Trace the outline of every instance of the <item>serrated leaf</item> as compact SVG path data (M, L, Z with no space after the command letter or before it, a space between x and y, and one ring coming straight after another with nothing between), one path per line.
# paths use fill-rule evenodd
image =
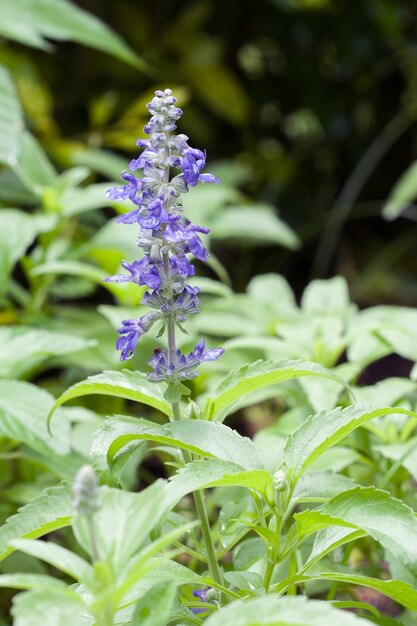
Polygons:
M399 408L378 408L358 406L350 406L345 409L338 408L330 412L322 411L308 418L288 439L284 449L283 460L284 465L291 470L291 479L296 481L305 470L330 447L338 443L354 430L368 421L379 416L398 413L416 416L413 412Z
M268 595L260 598L235 601L215 612L204 622L206 626L321 626L329 624L337 624L337 626L369 626L369 622L351 613L335 609L327 602L316 600L308 600L304 597L286 597L280 598L272 595Z
M172 408L164 399L159 386L147 380L146 375L142 373L124 370L120 372L116 371L105 371L101 374L89 377L85 380L75 384L63 393L55 403L50 412L49 419L58 407L70 400L88 395L108 395L123 398L145 404L154 408L166 415L172 417Z
M346 388L347 384L329 370L318 364L300 361L258 361L251 365L247 365L230 373L206 399L204 414L206 419L214 421L221 421L238 406L241 407L250 404L250 393L282 381L304 376L317 376L327 378L338 382Z
M300 502L322 502L332 498L341 492L346 491L355 487L354 481L347 477L333 472L329 470L310 470L301 476L296 485L292 495L290 506L291 507Z
M22 326L2 326L0 330L0 344L2 348L0 355L0 378L19 378L34 370L51 357L65 355L84 350L97 344L94 340L87 340L76 336L49 330Z
M21 107L17 95L15 87L9 74L3 66L0 66L0 163L7 164L12 167L16 162L20 149L22 134L24 128Z
M118 437L114 439L109 448L107 455L110 464L119 450L131 442L137 440L153 441L162 445L168 445L188 451L201 456L211 456L224 460L240 464L245 469L263 469L255 446L249 438L243 437L230 428L222 424L200 420L188 420L172 422L158 427L146 420L135 420L128 418L118 418L119 424L115 425L119 432ZM120 434L120 428L124 428L126 434Z
M57 486L46 489L40 496L21 508L16 514L6 520L5 524L0 527L0 561L7 556L15 549L10 546L10 541L20 538L36 538L44 535L66 526L70 524L73 513L70 488L66 486Z
M286 579L280 583L274 588L274 592L279 594L283 593L293 585L315 580L330 580L357 586L364 586L373 589L386 596L391 598L403 606L413 611L417 611L417 591L408 583L397 580L381 580L359 574L353 571L339 569L335 570L318 566L304 574L297 574Z
M181 469L170 479L169 488L169 495L173 502L178 501L187 494L196 490L218 486L241 486L256 491L266 498L271 500L273 496L272 476L264 470L254 470L246 471L238 464L216 459L208 459L189 463Z
M416 576L417 572L417 520L412 510L401 501L394 498L384 491L378 490L372 487L368 488L357 488L340 494L325 504L320 510L306 511L296 515L297 525L302 533L311 524L320 523L319 516L325 516L343 521L343 524L349 524L367 533L398 558L405 567ZM313 548L305 567L309 567L332 549L336 543L346 542L352 532L352 529L338 527L335 520L335 526L319 532L315 540Z
M39 48L50 49L49 39L78 42L106 52L142 70L148 66L125 44L121 38L117 35L97 17L88 13L75 4L64 0L16 0L11 2L0 3L0 34L6 37L27 45Z

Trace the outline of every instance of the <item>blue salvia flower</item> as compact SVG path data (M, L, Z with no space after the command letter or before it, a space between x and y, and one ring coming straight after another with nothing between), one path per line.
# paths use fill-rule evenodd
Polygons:
M123 320L116 346L121 352L121 360L129 359L133 356L138 340L157 322L162 323L158 336L168 330L168 350L156 349L148 362L155 370L148 375L149 380L162 381L175 384L182 380L191 379L198 375L197 368L202 361L216 360L223 352L222 348L206 350L203 340L186 356L175 347L175 326L183 330L182 325L189 315L198 314L200 301L198 297L199 289L188 284L188 278L196 272L186 255L190 254L202 261L208 260L208 253L199 235L209 233L209 229L192 223L183 214L181 195L200 182L220 183L216 177L208 173L202 173L206 159L205 153L188 145L188 136L181 134L175 135L176 123L182 114L170 89L155 92L155 96L147 106L151 116L143 131L151 137L137 141L138 147L143 149L138 158L131 161L128 172L122 172L123 186L107 190L107 197L117 201L130 201L135 205L132 210L118 218L119 222L126 224L138 224L140 228L137 244L144 254L142 258L130 264L124 261L120 264L127 273L114 275L105 280L112 282L131 282L148 288L141 302L153 310L139 319ZM134 173L138 170L144 171L142 177L138 179ZM180 170L176 175L170 176L173 169Z

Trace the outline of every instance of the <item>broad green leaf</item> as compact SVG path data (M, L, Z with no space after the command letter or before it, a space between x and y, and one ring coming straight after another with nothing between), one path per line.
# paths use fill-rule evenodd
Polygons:
M144 547L139 553L129 560L127 566L119 577L117 585L112 595L112 599L115 606L119 606L121 602L126 603L126 598L132 590L136 588L137 583L145 576L158 567L173 554L167 553L163 554L164 549L168 547L200 522L195 521L187 524L183 524L169 532L164 534L156 540ZM162 553L161 557L156 558L157 555Z
M82 188L72 188L65 190L60 199L61 209L64 216L72 216L92 210L112 205L112 201L107 198L105 194L111 185L110 183L99 183L97 184L92 184Z
M11 542L12 547L48 563L58 569L80 582L91 582L93 575L93 568L88 562L69 550L55 543L40 540L28 539L20 539Z
M12 441L21 443L28 447L21 448L21 454L27 459L47 469L59 478L71 480L78 469L85 460L81 455L71 450L69 417L63 413L63 418L60 423L60 428L54 428L51 435L47 427L47 415L53 404L54 398L46 391L32 384L20 381L8 380L0 380L0 435Z
M0 2L0 34L7 38L38 48L51 49L48 39L78 42L106 52L142 70L148 66L107 26L98 18L88 13L75 4L66 0L16 0L12 2Z
M171 479L169 485L169 496L174 503L179 500L187 494L196 490L218 486L239 486L256 491L271 501L273 500L274 491L271 474L263 470L254 470L246 471L238 464L216 459L209 459L191 462L177 472Z
M14 171L26 188L37 196L40 197L46 187L53 186L58 181L58 174L39 143L32 134L27 131L22 134L21 148L14 167Z
M104 176L110 180L114 180L118 179L120 172L126 168L126 163L124 158L110 151L94 149L84 149L76 150L72 155L72 160L75 165L87 166L91 170Z
M206 419L214 421L222 421L227 415L235 410L237 406L242 407L251 403L250 393L275 384L282 381L304 376L317 376L327 378L340 383L343 387L347 387L346 383L330 371L319 364L300 361L282 361L278 362L268 361L258 361L251 365L247 365L230 373L206 399L204 410L204 415Z
M206 626L326 626L330 624L337 624L337 626L369 626L369 621L358 617L351 613L335 609L327 602L316 600L308 600L304 597L278 597L271 595L245 601L241 600L235 601L215 612L204 622Z
M168 583L173 582L178 586L200 582L201 577L189 568L171 560L164 560L161 564L160 559L154 559L158 561L157 567L153 568L139 580L124 599L123 604L127 609L119 610L116 616L116 624L130 623L131 615L131 605L156 585L163 582Z
M344 569L343 571L318 567L305 574L297 574L286 579L277 585L273 590L277 593L282 594L293 585L315 580L326 580L339 582L357 586L364 586L375 590L382 594L391 598L403 606L417 612L417 591L408 583L396 580L381 580L359 574L351 570Z
M253 278L248 285L247 291L253 300L260 302L266 307L289 317L294 316L298 311L294 295L292 290L285 278L276 274L263 274Z
M173 422L155 427L150 421L119 417L116 421L115 429L120 433L113 441L108 450L108 459L110 464L119 450L131 442L137 440L147 440L163 445L168 445L187 450L201 456L212 456L224 460L240 464L245 469L261 469L262 465L255 447L251 440L240 435L229 427L219 423L209 422L202 420L187 420ZM121 429L125 430L125 434L120 434ZM107 424L103 427L107 430Z
M262 242L266 245L273 243L281 244L287 248L294 250L298 248L300 244L299 239L293 230L272 212L256 206L252 207L241 206L228 208L215 219L211 231L211 237L214 239L237 239L246 242Z
M148 591L138 602L135 608L132 618L131 626L167 626L171 610L176 594L176 584L172 581L160 583Z
M131 372L127 370L119 371L105 371L101 374L89 377L85 380L74 385L64 392L55 403L50 413L49 419L57 408L66 402L73 399L88 395L108 395L123 398L145 404L154 408L166 415L172 417L172 410L171 405L164 399L160 386L148 381L145 374L138 372Z
M379 416L398 413L416 416L413 412L398 408L376 408L359 406L350 406L345 409L338 408L330 412L322 411L308 418L294 433L290 435L284 448L283 463L291 472L291 479L296 480L325 450L338 443L354 430L368 421Z
M301 302L302 309L309 315L340 315L342 318L348 316L355 308L350 301L348 287L346 281L343 277L339 276L334 278L326 280L317 280L311 281L304 291Z
M417 197L417 162L413 162L402 175L396 183L390 194L382 212L383 217L388 220L393 220L403 213L405 209L407 209L410 204L414 202Z
M343 491L346 491L355 487L354 481L344 476L328 470L310 470L301 476L296 485L291 500L291 507L301 502L322 502L330 499Z
M47 589L56 587L63 588L68 587L64 581L54 577L42 574L19 572L21 573L0 574L0 588L6 588L27 590L32 589L41 589L45 588Z
M166 482L159 479L140 493L132 493L105 487L100 488L101 507L94 515L95 542L100 559L113 563L116 572L120 572L128 560L138 549L158 522L161 516L167 509L169 505L169 499ZM89 521L85 515L77 513L73 520L73 529L79 543L88 554L92 555L91 537Z
M7 290L7 279L16 262L21 259L29 245L33 242L38 234L48 229L51 224L51 220L43 219L46 216L39 216L31 215L15 209L10 209L2 208L0 212L0 294Z
M77 626L90 623L85 621L87 607L79 595L69 589L56 589L52 588L48 590L42 589L26 592L15 597L12 612L14 618L13 622L14 626L38 626L41 624L48 626Z
M0 66L0 163L6 164L10 166L15 165L20 149L23 130L23 122L21 106L17 96L15 87L9 74L3 66ZM3 3L4 8L7 3Z
M249 104L247 95L234 75L226 65L214 64L204 64L199 61L196 65L190 63L188 69L188 78L196 92L208 108L212 109L216 113L230 122L237 124L243 123L247 120L249 113ZM220 92L222 97L217 97Z
M36 538L52 532L58 529L69 525L73 514L73 508L72 510L70 488L66 486L57 486L47 489L36 499L19 509L17 513L8 519L0 528L0 561L7 556L15 549L10 546L10 541L21 538Z
M371 488L358 488L340 494L325 504L320 510L306 511L296 515L297 525L302 533L318 521L320 515L335 519L335 526L319 532L315 540L313 548L305 567L309 566L333 549L334 545L345 541L353 531L351 529L338 527L338 520L342 520L343 524L349 524L368 534L381 544L385 549L390 551L412 574L417 575L417 519L411 509L401 501L390 496L387 492Z
M50 330L21 326L2 326L0 330L0 345L2 346L0 354L0 378L20 378L36 369L44 362L54 356L65 355L84 350L95 345L96 341L83 339L79 337Z
M37 266L31 271L31 275L36 276L48 274L59 274L82 277L106 289L115 296L121 303L134 306L138 304L144 292L145 288L138 288L138 286L131 283L121 283L103 282L109 276L108 272L94 265L78 261L68 260L57 260L44 263Z

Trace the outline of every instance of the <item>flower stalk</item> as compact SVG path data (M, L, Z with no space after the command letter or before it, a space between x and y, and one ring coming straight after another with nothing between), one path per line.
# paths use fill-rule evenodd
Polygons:
M118 274L105 279L112 282L128 282L147 287L141 303L152 310L140 318L123 321L116 344L122 361L132 358L140 337L151 329L156 322L160 324L158 337L166 333L167 349L156 348L148 363L154 370L148 374L148 380L166 383L165 398L171 403L174 420L181 420L180 402L182 395L188 395L189 391L182 381L193 379L198 375L198 366L205 361L217 360L223 352L222 348L206 349L204 339L186 356L176 347L176 328L185 333L183 326L189 316L199 312L199 289L189 285L188 278L196 272L189 259L190 255L204 262L209 256L199 234L207 234L209 229L194 224L184 216L181 195L200 182L220 183L212 174L202 173L205 163L205 153L188 145L188 137L182 134L175 135L176 122L182 114L171 91L167 90L156 91L153 99L147 106L152 116L143 131L151 137L137 141L137 145L144 149L137 159L131 161L128 172L121 172L126 185L108 190L107 196L115 201L130 200L135 206L131 211L119 217L117 221L127 224L138 224L140 228L137 243L145 255L134 263L121 262L128 274ZM210 576L217 585L223 586L223 577L217 559L202 491L193 494L197 514L200 520L206 550ZM185 450L183 457L186 464L193 461L192 454ZM136 170L143 170L142 179L135 176ZM171 178L169 173L176 168L180 172Z

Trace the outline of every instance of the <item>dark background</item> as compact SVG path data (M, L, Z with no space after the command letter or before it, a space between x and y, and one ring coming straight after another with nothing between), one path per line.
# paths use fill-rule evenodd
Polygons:
M249 165L251 173L243 189L254 200L272 203L303 240L304 246L296 253L276 247L249 249L223 248L217 252L231 273L235 289L242 290L251 276L273 270L285 274L298 294L311 277L326 277L341 273L348 279L353 296L362 306L382 302L415 305L417 298L414 246L417 232L413 206L397 222L384 222L380 212L395 182L415 159L417 92L416 8L413 2L386 0L349 1L345 0L256 0L138 1L78 0L78 4L110 25L151 67L144 74L106 55L76 44L59 43L53 55L31 51L41 66L46 89L53 93L49 125L33 129L46 145L56 146L59 134L72 141L87 141L89 145L131 154L132 139L143 124L143 105L154 88L169 86L180 94L180 103L187 110L180 129L192 137L192 144L206 148L209 162L228 158ZM61 148L55 151L65 167L65 155Z

